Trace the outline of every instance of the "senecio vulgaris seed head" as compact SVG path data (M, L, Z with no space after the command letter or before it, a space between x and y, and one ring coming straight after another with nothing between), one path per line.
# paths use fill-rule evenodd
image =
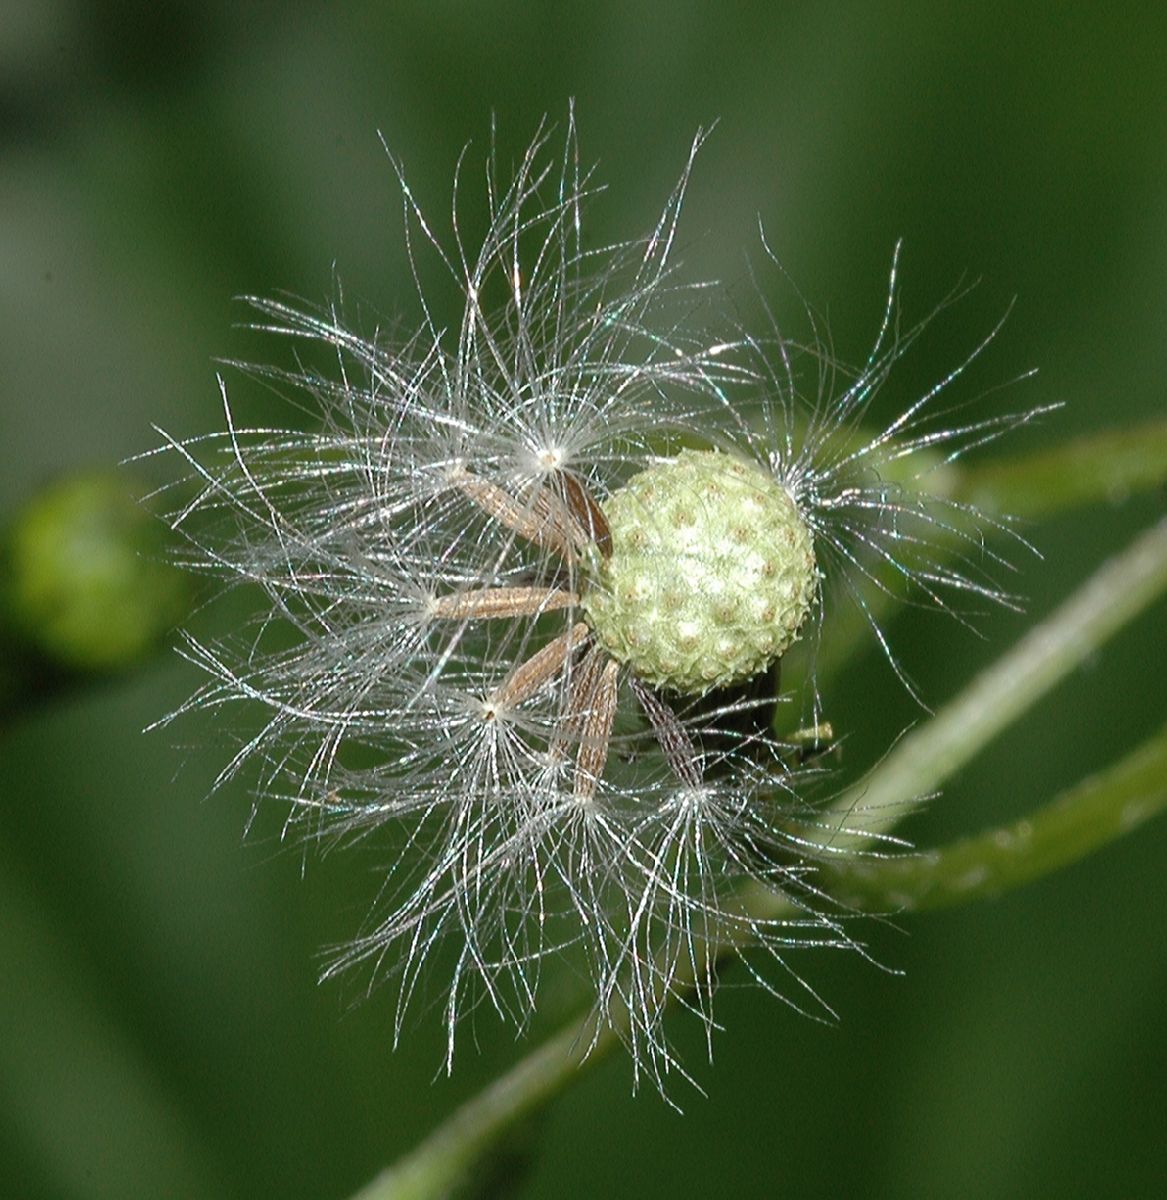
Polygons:
M599 248L582 240L585 201L596 189L580 166L572 120L558 154L541 130L507 183L487 157L488 232L480 247L462 241L457 184L451 231L440 238L400 173L415 280L424 253L451 284L462 321L448 332L428 291L417 331L403 340L354 333L338 306L317 311L256 299L257 329L328 352L334 367L246 368L319 411L318 429L239 429L222 386L226 433L167 444L189 472L171 523L188 538L187 566L262 592L252 627L214 642L187 637L185 653L208 677L181 712L240 704L240 747L221 778L253 765L257 801L285 803L288 828L329 844L360 841L380 857L381 875L365 926L334 952L325 975L362 967L397 986L396 1030L432 979L436 948L449 946L444 1006L449 1062L462 1015L483 1006L522 1027L536 1008L549 962L566 959L593 983L600 1031L609 1021L658 1084L677 1062L662 1019L673 998L712 1029L717 947L753 945L755 978L793 980L791 1004L825 1008L787 960L798 946L855 946L815 875L838 841L802 796L802 776L772 717L783 717L771 669L796 639L818 631L831 595L850 594L869 616L864 587L910 591L942 608L963 595L1010 602L975 566L986 522L972 507L931 497L905 481L904 462L946 460L1033 415L949 425L932 404L981 349L875 431L863 428L871 403L923 326L899 331L894 265L881 327L866 363L847 372L819 342L798 348L774 330L762 337L705 314L710 285L679 282L670 259L692 158L647 236ZM772 895L774 916L761 918L740 901L743 887ZM805 365L819 390L800 390Z
M755 677L781 656L797 637L812 608L817 582L812 536L789 494L766 470L721 452L687 450L647 467L614 492L602 506L610 532L610 544L597 558L582 592L581 607L600 644L651 686L686 695L698 695Z

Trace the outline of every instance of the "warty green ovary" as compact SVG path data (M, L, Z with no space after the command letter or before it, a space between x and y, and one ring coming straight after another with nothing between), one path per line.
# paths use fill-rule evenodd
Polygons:
M601 506L611 532L610 554L598 560L582 599L585 614L604 649L650 685L677 693L697 695L754 677L781 656L796 639L814 601L818 578L811 533L786 490L763 468L717 451L682 450L677 456L648 467L611 494Z

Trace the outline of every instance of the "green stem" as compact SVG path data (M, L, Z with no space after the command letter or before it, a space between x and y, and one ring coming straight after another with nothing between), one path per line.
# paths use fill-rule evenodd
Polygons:
M1167 523L1165 519L1100 569L1074 596L917 732L904 739L860 788L850 791L830 811L836 831L828 840L836 848L846 839L862 845L862 837L849 831L859 815L869 836L888 829L910 809L912 799L932 789L954 771L1167 588ZM615 1043L619 1032L605 1029L593 1042L591 1019L572 1024L533 1052L457 1111L422 1144L360 1192L353 1200L427 1200L448 1195L517 1120L537 1109ZM1029 859L1030 871L1016 870L1017 884L1093 848L1088 837L1111 837L1115 820L1102 817L1103 800L1089 790L1102 784L1084 784L1085 805L1099 805L1097 820L1063 814L1049 817L1049 836L1076 834L1074 845L1059 851L1052 842ZM1125 796L1116 820L1138 818L1137 798L1128 788L1132 778L1153 778L1154 761L1136 760L1113 771L1111 798ZM744 909L763 920L783 915L786 910L782 896L756 885L742 891ZM881 870L899 887L902 859L873 859L865 890L878 897ZM1011 878L999 868L998 880L1007 887ZM732 947L712 947L710 952L719 955ZM967 871L973 864L966 858L961 865Z
M582 1024L575 1019L460 1108L418 1147L359 1191L352 1200L429 1200L450 1195L468 1179L471 1169L494 1147L507 1129L541 1106L577 1074L580 1067L601 1057L616 1042L616 1033L608 1027L593 1038L594 1028L591 1019Z
M994 518L1033 521L1094 503L1112 503L1137 493L1167 486L1167 421L1160 420L1134 429L1093 434L1054 448L1019 457L950 464L922 476L915 484L904 479L905 486L921 486L941 499L972 505ZM838 606L831 615L828 636L824 636L813 668L820 684L843 667L862 643L870 644L869 620L885 626L899 607L895 596L899 576L888 566L877 573L883 588L870 588L866 594L867 616L855 605ZM938 566L964 548L956 537L943 538L937 529L934 547ZM784 680L798 681L797 671L784 675Z
M1080 664L1167 588L1167 522L1166 518L1137 537L1129 547L1103 565L1077 592L1047 619L1027 633L1016 646L975 679L972 684L922 726L905 736L864 783L845 792L830 810L846 825L860 823L864 836L885 832L907 815L913 797L924 798L974 756L984 746Z
M1034 520L1091 503L1124 500L1129 494L1163 486L1167 478L1167 421L1157 420L1136 428L1096 433L1034 454L961 467L955 475L951 498L989 512Z
M855 859L824 869L824 888L847 906L875 911L922 911L999 895L1081 859L1108 843L1134 830L1167 807L1167 725L1117 764L1077 784L1044 807L1009 825L958 841L940 849L887 859Z

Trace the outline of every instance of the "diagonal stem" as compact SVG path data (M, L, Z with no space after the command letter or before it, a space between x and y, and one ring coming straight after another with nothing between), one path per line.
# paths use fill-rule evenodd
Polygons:
M881 859L850 858L838 863L828 862L822 871L825 890L842 903L853 908L882 912L923 911L1000 895L1077 861L1110 842L1135 830L1167 807L1167 729L1166 725L1115 765L1080 782L1043 807L1006 826L962 839L936 850Z
M1047 619L1028 632L1015 647L977 677L970 686L922 726L903 737L866 782L845 792L828 812L844 819L859 816L864 835L883 833L905 816L912 798L926 797L1158 596L1167 586L1167 517L1138 536L1130 546L1107 562ZM852 835L844 835L831 845L839 849Z
M1029 521L1098 501L1114 501L1135 493L1163 486L1167 473L1167 420L1155 420L1136 427L1098 432L1042 451L963 467L955 482L952 498L991 513L1006 513Z

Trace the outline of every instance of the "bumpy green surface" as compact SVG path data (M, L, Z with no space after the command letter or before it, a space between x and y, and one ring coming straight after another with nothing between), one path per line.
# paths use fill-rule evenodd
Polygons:
M761 468L714 451L685 451L636 475L602 505L612 533L611 555L600 562L582 603L595 634L608 651L653 686L693 695L748 679L778 658L794 642L814 600L817 576L812 537L785 490Z

